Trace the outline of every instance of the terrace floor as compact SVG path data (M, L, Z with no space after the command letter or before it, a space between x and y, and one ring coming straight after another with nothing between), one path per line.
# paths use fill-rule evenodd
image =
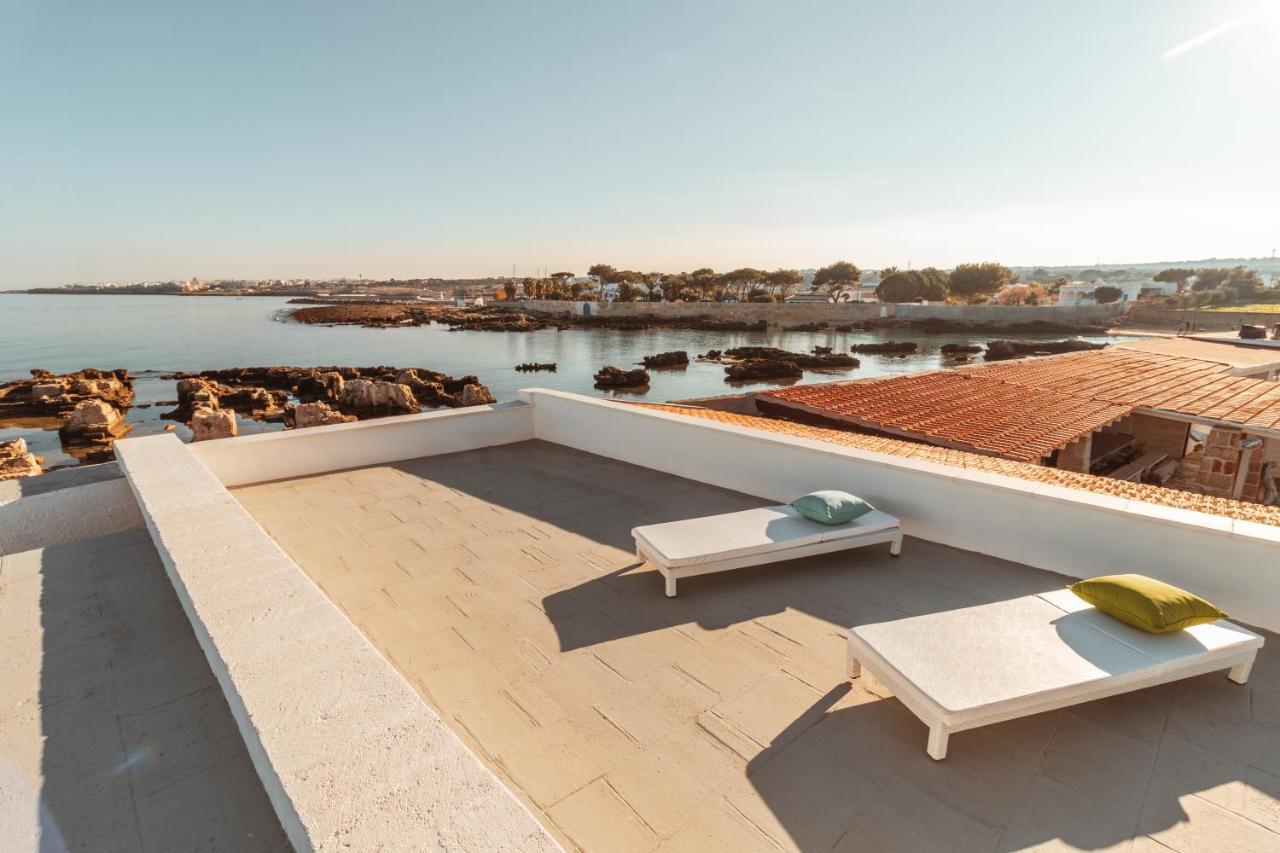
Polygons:
M1271 635L1246 687L1217 674L952 736L948 760L935 763L925 755L926 729L904 706L845 679L842 630L851 625L983 603L1061 587L1067 578L911 538L895 560L885 546L680 581L680 598L666 599L658 573L636 565L629 530L637 525L757 506L759 499L541 442L524 443L235 489L235 495L457 732L567 846L594 851L703 850L1013 850L1031 847L1133 850L1277 850L1280 843L1280 645Z
M0 557L0 848L5 850L74 851L285 851L291 849L254 770L231 714L146 532L139 530Z

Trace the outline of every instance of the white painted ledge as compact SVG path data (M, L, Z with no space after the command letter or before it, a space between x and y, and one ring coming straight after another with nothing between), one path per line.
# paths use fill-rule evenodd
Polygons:
M523 441L533 439L533 414L531 406L518 402L432 412L200 442L190 445L192 451L226 487L278 480Z
M560 848L539 823L465 747L410 686L247 513L189 447L170 434L118 441L116 452L162 560L231 709L257 771L287 835L299 853L316 850L487 850L552 851ZM304 446L311 429L286 437Z
M854 492L900 519L908 535L1079 578L1122 572L1146 574L1206 596L1241 622L1280 631L1280 529L1208 514L876 452L552 390L530 389L519 392L533 407L536 438L782 503L815 489L838 488Z
M117 477L92 481L81 485L74 481L67 487L23 496L0 504L0 555L19 553L140 528L144 522L125 478Z

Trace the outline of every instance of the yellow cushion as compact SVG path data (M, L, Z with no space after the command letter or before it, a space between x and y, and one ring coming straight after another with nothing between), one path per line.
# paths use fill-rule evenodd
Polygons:
M1215 621L1227 615L1212 604L1187 591L1139 574L1121 574L1080 581L1069 586L1074 593L1103 612L1138 629L1153 633L1168 633L1192 626Z

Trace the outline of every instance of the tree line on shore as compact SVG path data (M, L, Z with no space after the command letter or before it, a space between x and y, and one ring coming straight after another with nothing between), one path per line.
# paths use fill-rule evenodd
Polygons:
M557 272L542 278L526 278L519 284L511 280L504 285L503 296L510 300L522 295L530 298L556 300L599 301L607 285L613 290L613 302L710 302L730 300L768 303L785 301L797 293L806 276L796 269L765 270L753 268L740 268L720 273L706 267L689 272L663 273L626 270L602 263L591 266L583 279L570 272ZM998 262L961 264L949 272L931 266L918 270L881 269L875 295L883 302L932 301L984 301L1004 286L1017 281L1017 275ZM842 260L816 270L812 280L812 291L826 295L833 301L844 301L863 278L863 271L853 263Z
M509 300L522 296L550 300L601 301L606 288L612 291L613 302L700 302L741 301L763 303L783 302L797 293L806 278L799 270L740 268L720 273L708 267L680 273L638 272L600 263L592 265L584 278L567 271L505 283L501 296ZM885 268L877 272L876 299L886 303L929 302L980 303L991 301L1007 305L1053 304L1058 290L1072 280L1063 275L1045 283L1033 279L1023 284L1010 268L997 262L963 263L948 271L931 266L920 269ZM1166 299L1166 304L1187 307L1239 304L1252 301L1280 301L1280 288L1269 286L1255 269L1239 266L1232 268L1170 268L1155 274L1154 281L1177 283L1179 293ZM863 271L852 262L839 260L814 272L811 290L837 302L846 300L863 279ZM1100 276L1093 298L1100 304L1115 303L1124 292Z

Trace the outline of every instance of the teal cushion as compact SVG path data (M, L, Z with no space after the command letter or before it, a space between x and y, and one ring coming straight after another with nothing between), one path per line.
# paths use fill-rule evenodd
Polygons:
M804 495L791 502L790 506L807 518L825 524L832 525L843 524L854 520L872 511L874 507L860 498L845 492L833 490L823 490Z

